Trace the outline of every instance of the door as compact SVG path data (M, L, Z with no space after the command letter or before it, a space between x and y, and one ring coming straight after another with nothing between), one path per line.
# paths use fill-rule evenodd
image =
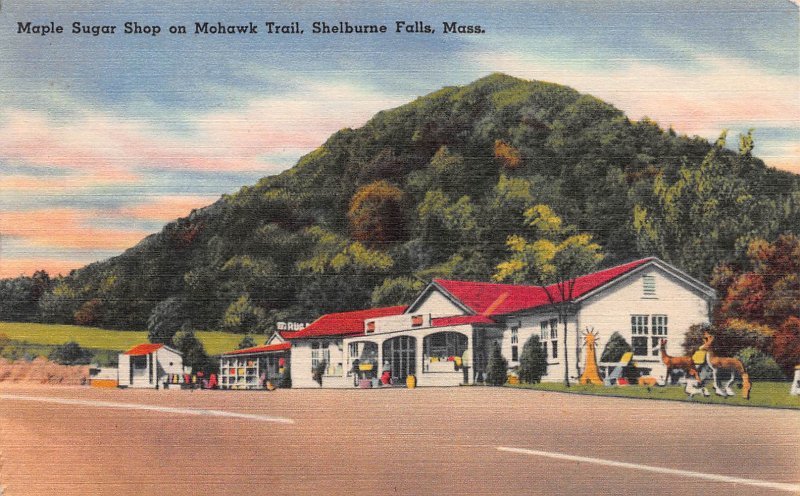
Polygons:
M404 384L408 375L415 374L416 354L416 338L409 336L400 336L388 340L383 343L383 351L384 361L389 363L390 370L393 384Z

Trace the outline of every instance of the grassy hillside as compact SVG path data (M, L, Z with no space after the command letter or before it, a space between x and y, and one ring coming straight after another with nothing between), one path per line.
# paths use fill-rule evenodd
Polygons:
M124 351L138 344L147 342L147 331L119 331L80 326L27 323L18 323L0 322L0 335L4 334L13 341L42 345L59 345L69 341L75 341L83 347L90 349ZM212 355L235 349L242 338L242 335L221 332L201 331L196 334L204 345L207 352Z

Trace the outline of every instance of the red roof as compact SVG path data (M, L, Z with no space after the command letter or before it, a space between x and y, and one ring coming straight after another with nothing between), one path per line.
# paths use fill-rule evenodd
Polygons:
M534 286L510 285L504 284L457 281L437 279L433 281L462 303L481 316L501 315L532 308L549 305L550 301L547 294L543 288ZM578 298L623 275L653 260L653 258L647 258L576 278L573 290L573 298ZM548 289L555 302L562 301L556 285L550 285Z
M291 348L291 343L285 342L287 343L280 343L253 347L241 349L223 353L222 355L232 355L245 354L262 353L283 351L287 350Z
M165 346L162 344L155 344L147 343L145 344L141 344L134 347L124 353L126 355L136 356L141 355L146 355L152 353Z
M395 306L393 307L388 307L355 311L329 314L324 315L302 330L298 331L290 336L284 336L289 339L298 339L331 336L344 336L364 333L364 325L365 321L370 319L398 315L402 314L406 310L407 306Z
M459 316L435 318L431 319L431 327L439 327L452 326L466 324L495 324L495 321L483 315L470 315L466 316Z

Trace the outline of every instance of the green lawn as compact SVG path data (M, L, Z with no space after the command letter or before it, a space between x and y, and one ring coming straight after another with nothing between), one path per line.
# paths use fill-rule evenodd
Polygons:
M45 345L58 345L70 341L77 341L82 347L96 349L124 351L137 344L147 342L147 331L119 331L69 325L0 322L0 334L4 334L14 341ZM227 351L234 350L244 336L239 334L204 331L198 331L196 334L203 343L208 354L215 355ZM267 339L262 336L256 336L256 343L261 343Z
M561 383L551 383L507 385L508 387L546 391L553 391L576 394L596 395L665 400L678 401L690 401L696 403L719 404L800 409L800 396L791 396L789 392L791 387L791 382L754 382L751 392L751 397L748 401L740 397L740 388L734 388L737 396L725 398L716 395L713 390L713 386L706 385L712 396L706 398L696 395L691 401L686 394L682 386L653 387L648 391L647 387L633 386L616 386L608 387L588 385L573 385L568 388Z

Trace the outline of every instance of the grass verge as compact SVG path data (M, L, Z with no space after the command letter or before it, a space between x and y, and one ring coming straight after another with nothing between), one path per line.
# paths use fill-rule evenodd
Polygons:
M31 345L40 345L51 346L63 344L69 341L76 341L81 347L102 350L124 351L138 344L147 342L147 331L122 331L70 325L0 322L0 334L5 334L10 340ZM207 331L197 331L196 335L204 345L208 354L214 355L235 349L244 336L239 334ZM267 338L261 336L256 336L256 342L261 342Z
M707 397L695 396L694 399L689 399L682 386L650 387L649 389L638 385L605 387L601 386L575 384L569 387L561 383L550 383L506 385L506 387L578 394L633 398L665 400L709 404L721 404L743 406L800 409L800 396L790 396L791 382L754 382L749 400L742 398L740 388L733 388L737 396L725 398L715 395L712 385L707 387L712 396Z

